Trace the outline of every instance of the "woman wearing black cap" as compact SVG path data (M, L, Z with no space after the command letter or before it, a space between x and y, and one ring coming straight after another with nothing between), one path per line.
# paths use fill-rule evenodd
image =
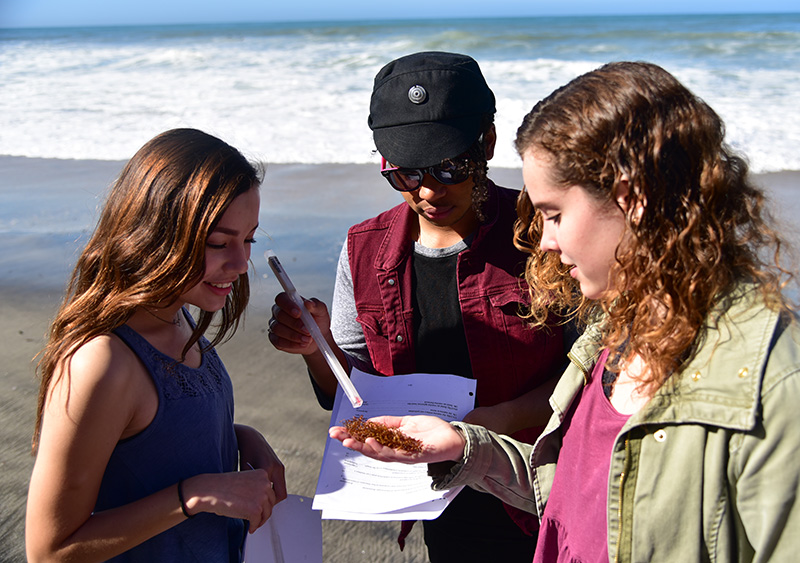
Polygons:
M496 137L493 121L495 100L476 62L466 55L425 51L391 61L376 75L368 121L382 159L382 174L393 188L401 192L406 202L351 228L340 256L331 317L318 299L306 302L347 371L353 366L374 374L449 373L477 379L476 408L464 419L533 443L550 414L547 398L566 362L564 330L559 326L533 331L517 314L529 300L519 281L527 257L512 245L518 191L496 186L487 176L487 162L493 155ZM465 488L438 519L423 522L430 561L532 561L539 523L534 516L505 505L491 495ZM301 322L299 313L285 294L278 295L274 308L269 340L280 350L304 355L321 405L331 409L337 384L334 375Z

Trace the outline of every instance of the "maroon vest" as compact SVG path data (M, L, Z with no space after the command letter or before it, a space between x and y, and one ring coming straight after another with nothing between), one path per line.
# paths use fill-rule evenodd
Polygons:
M472 245L458 255L457 270L459 299L473 375L477 381L477 401L480 406L490 406L516 398L561 373L565 360L563 332L557 325L547 330L533 330L517 314L529 301L527 290L521 276L527 255L513 247L513 226L516 219L515 202L519 192L490 184L490 196L484 208L488 220L480 226ZM358 321L362 326L372 363L377 372L384 375L415 373L412 301L412 228L417 217L405 202L350 229L347 243ZM514 438L533 443L542 428L532 428L515 433Z

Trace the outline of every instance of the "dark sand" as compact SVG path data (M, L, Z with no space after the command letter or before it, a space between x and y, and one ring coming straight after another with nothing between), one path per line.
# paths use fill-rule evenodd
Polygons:
M337 256L347 227L401 200L370 165L276 165L268 167L262 192L261 235L254 251L253 297L245 325L232 340L218 348L235 384L237 420L263 432L286 466L289 493L312 497L331 416L317 405L301 358L274 351L265 338L268 309L279 288L261 257L268 247L276 252L302 294L330 300ZM92 228L105 189L119 171L123 163L95 161L67 161L0 156L0 395L0 562L24 561L24 519L27 485L33 461L29 451L37 391L32 358L40 351L48 324L57 307L76 253ZM402 554L395 543L400 524L323 521L325 562L426 561L421 526L414 529ZM759 176L759 182L768 187L788 225L787 239L799 240L794 229L800 209L800 173L787 172ZM499 184L520 188L520 170L496 169L490 174Z

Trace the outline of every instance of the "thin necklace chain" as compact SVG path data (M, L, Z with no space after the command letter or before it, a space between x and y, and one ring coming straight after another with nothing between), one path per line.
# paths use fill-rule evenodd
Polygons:
M165 323L170 324L177 326L181 325L180 315L177 313L175 318L171 320L164 319L156 314L147 307L141 306L142 309L152 316L160 321Z

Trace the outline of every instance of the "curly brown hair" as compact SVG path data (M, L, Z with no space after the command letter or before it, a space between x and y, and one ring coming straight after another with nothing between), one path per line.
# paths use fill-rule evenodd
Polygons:
M245 159L239 151L215 137L194 129L175 129L158 135L143 146L126 165L111 189L94 233L79 257L62 304L50 328L48 340L37 367L41 378L33 445L36 450L47 395L56 377L69 377L69 360L77 349L99 335L107 334L128 321L139 306L160 307L173 302L202 277L205 267L206 239L233 200L250 189L257 189L261 182L261 171ZM211 347L233 336L249 299L249 281L246 272L236 281L223 309ZM214 313L200 311L197 324L183 351L184 356L210 326Z
M792 278L791 270L782 266L785 244L772 226L763 192L749 181L747 163L724 143L724 123L712 109L660 66L641 62L610 63L577 78L536 104L517 131L516 149L523 158L531 151L545 151L556 183L566 188L579 185L600 202L616 203L621 180L628 179L629 193L625 212L626 234L616 250L616 261L610 273L610 290L597 302L585 298L557 255L539 249L543 220L523 191L518 201L515 245L530 254L525 271L532 302L528 317L535 324L543 324L550 310L562 311L584 323L604 312L603 346L621 352L615 361L624 363L639 354L650 370L642 384L646 388L658 387L687 360L712 308L738 284L746 281L756 286L768 306L785 311L791 308L782 291Z
M484 212L484 206L489 196L488 162L486 148L486 136L494 126L494 114L485 114L482 119L481 129L480 135L467 151L466 156L470 159L472 168L471 176L473 181L472 198L472 206L480 223L486 222L486 216Z

